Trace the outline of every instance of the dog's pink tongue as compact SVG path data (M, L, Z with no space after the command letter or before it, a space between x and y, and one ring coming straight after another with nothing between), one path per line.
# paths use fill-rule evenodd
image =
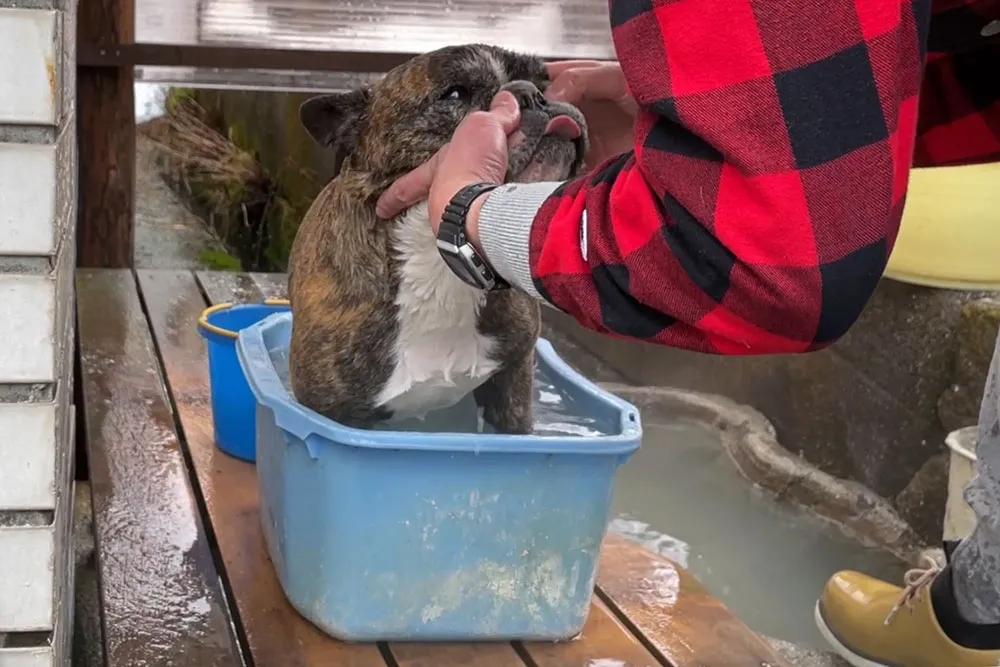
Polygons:
M578 123L570 117L565 115L559 115L550 119L545 129L545 134L556 134L568 140L574 140L579 139L582 135L582 131Z

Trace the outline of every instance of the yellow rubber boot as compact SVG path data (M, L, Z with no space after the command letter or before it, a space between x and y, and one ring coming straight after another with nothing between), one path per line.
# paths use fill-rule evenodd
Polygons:
M950 613L949 627L969 626L969 647L955 642L943 628L932 604L932 589L945 589L950 596L950 572L938 570L937 565L907 573L907 586L903 588L851 571L837 573L828 582L816 607L816 622L821 632L837 653L855 667L1000 667L1000 626L975 626L957 618L957 609L946 610L941 613Z

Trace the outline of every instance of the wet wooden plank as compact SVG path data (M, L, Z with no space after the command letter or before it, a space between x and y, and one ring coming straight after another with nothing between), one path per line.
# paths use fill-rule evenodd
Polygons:
M225 566L225 572L256 667L311 667L315 665L335 665L339 667L384 667L385 663L376 645L343 644L329 638L293 610L283 595L265 547L259 524L257 484L254 466L219 453L213 442L207 366L204 344L196 330L197 317L206 305L193 274L186 272L138 271L139 280L186 442Z
M570 641L557 643L531 642L524 645L536 667L658 667L660 663L596 596L585 626L580 637Z
M627 541L619 536L608 534L604 541L597 582L600 593L612 608L632 626L672 667L792 667L759 636L751 630L720 601L709 594L690 573L670 561Z
M251 275L245 273L218 271L197 272L197 278L206 294L218 294L221 298L214 303L228 301L242 303L259 301L262 297L260 289Z
M266 298L278 298L287 299L288 293L288 278L286 273L254 273L250 274Z
M196 275L198 282L213 304L228 301L241 303L258 301L270 298L287 299L287 273L248 273L217 271L198 271Z
M213 271L196 272L196 279L211 305L227 302L243 303L259 302L265 297L256 282L250 274L244 273Z
M235 667L243 664L231 630L229 614L175 429L170 405L162 384L153 344L130 270L82 270L77 275L78 322L81 351L82 392L101 589L102 617L108 667L191 665L210 667Z

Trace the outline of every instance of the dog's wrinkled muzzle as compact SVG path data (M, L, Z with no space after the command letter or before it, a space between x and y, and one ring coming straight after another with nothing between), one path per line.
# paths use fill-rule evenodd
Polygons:
M532 82L519 80L508 83L502 89L513 94L517 100L521 111L521 121L518 129L510 138L508 180L520 182L563 180L574 175L582 167L587 148L586 124L582 113L572 105L548 100Z

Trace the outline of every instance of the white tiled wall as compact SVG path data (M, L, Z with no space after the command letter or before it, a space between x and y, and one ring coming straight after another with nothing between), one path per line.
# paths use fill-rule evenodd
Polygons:
M50 276L0 274L0 342L0 383L43 383L55 381L55 365L56 305L55 282Z
M0 667L50 667L53 663L53 658L51 649L38 648L14 648L3 650L0 655Z
M0 8L0 92L0 123L53 124L56 120L56 111L58 107L59 85L56 55L56 29L59 12L33 9Z
M68 637L72 616L72 567L70 531L72 508L72 373L74 237L76 194L73 21L77 0L0 0L0 634L11 633L15 641L0 643L0 667L66 667L69 663Z
M54 251L55 225L56 145L43 145L0 143L0 247L5 255L49 255Z
M7 630L50 630L53 626L53 610L54 578L52 573L55 557L55 530L51 527L19 527L0 530L0 554L4 562L4 570L0 583L0 632Z
M56 424L56 407L54 403L0 403L0 459L3 463L0 467L0 508L23 510L55 508Z

